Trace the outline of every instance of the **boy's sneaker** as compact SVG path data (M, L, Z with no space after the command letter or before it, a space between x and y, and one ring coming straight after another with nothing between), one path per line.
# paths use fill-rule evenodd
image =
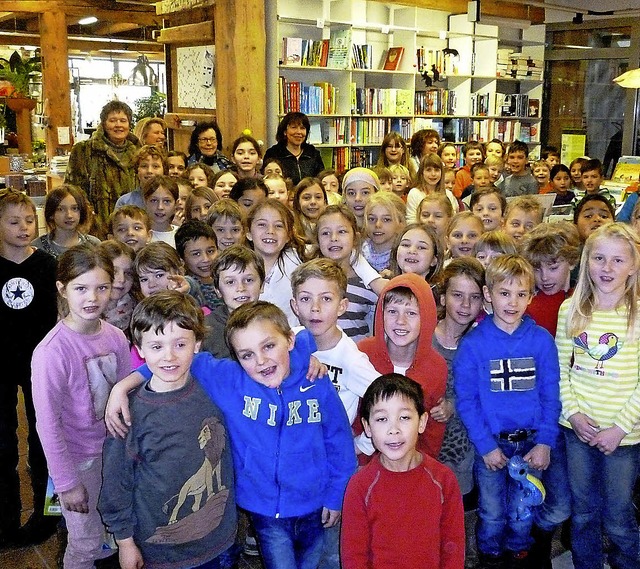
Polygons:
M509 552L510 557L508 565L507 564L508 569L532 569L530 566L531 559L529 558L528 551L522 551L518 552ZM541 568L535 568L538 569L543 569Z
M255 537L247 535L245 539L243 550L244 554L250 556L259 556L259 552L256 539Z

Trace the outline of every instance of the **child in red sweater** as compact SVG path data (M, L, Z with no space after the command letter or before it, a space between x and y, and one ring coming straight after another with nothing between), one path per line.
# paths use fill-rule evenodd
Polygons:
M362 422L366 433L380 453L370 463L351 478L346 491L343 507L343 522L341 538L341 559L343 569L392 569L410 567L430 567L444 569L463 569L465 542L461 494L455 477L449 469L416 448L419 434L425 431L428 417L421 386L401 374L392 373L378 377L366 390L361 403Z

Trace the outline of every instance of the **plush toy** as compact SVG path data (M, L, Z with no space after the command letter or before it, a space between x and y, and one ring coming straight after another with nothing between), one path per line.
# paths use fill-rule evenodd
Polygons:
M540 505L544 501L546 492L540 480L536 477L529 473L529 466L522 456L516 455L509 460L508 467L509 476L513 477L515 490L511 494L509 498L509 515L511 519L523 521L529 519L532 515L532 507Z

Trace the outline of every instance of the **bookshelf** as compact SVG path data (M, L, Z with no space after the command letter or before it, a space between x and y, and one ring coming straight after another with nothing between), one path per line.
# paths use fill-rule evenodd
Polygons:
M293 109L308 114L311 124L309 141L320 149L326 164L341 169L375 164L382 139L389 130L399 131L407 141L415 131L424 128L436 128L444 139L460 144L470 139L486 141L496 138L509 142L517 138L530 143L532 157L539 152L539 136L545 31L543 25L532 25L526 30L469 23L466 14L453 15L443 11L370 0L272 0L274 25L268 27L268 41L273 47L268 52L267 100L269 109L268 132L275 133L280 117ZM404 48L400 60L389 63L387 56L390 48Z

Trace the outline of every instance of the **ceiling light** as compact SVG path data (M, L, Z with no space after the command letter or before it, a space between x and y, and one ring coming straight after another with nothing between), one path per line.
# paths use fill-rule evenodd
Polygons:
M93 16L92 16L81 19L78 22L79 25L88 25L96 23L98 21L97 17Z

